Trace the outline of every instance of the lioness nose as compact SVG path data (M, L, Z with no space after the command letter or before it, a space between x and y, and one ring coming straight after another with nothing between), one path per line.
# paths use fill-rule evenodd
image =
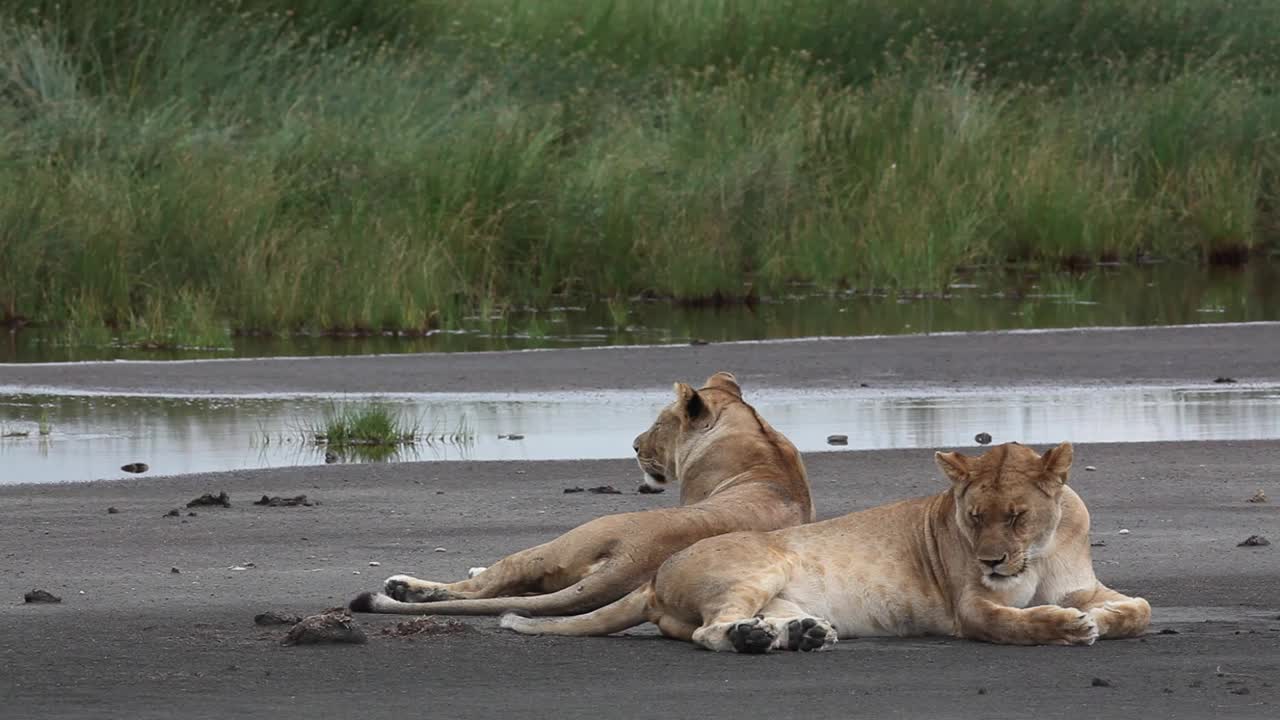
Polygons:
M1005 562L1008 556L1005 554L999 558L995 559L981 559L979 561L993 569Z

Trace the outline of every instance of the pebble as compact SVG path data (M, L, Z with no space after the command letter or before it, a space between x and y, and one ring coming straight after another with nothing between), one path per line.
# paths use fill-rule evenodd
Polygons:
M302 621L302 617L294 614L275 611L268 611L254 616L254 621L256 625L264 626L279 625L295 625Z
M1264 537L1259 535L1251 535L1236 546L1241 547L1257 547L1268 546L1272 543Z
M440 553L447 552L447 549L443 547L437 547L432 551Z
M1097 469L1096 467L1091 465L1087 465L1084 469L1085 471L1092 472L1096 471Z
M181 574L181 570L177 567L171 567L170 573L173 574Z
M992 436L986 432L983 432L976 434L974 439L978 444L983 445L989 444L992 440Z
M113 506L107 508L107 513L110 514L117 514L121 511L115 507Z
M1247 502L1256 504L1267 503L1268 499L1264 491L1260 487L1247 501Z
M1110 687L1112 686L1111 682L1099 677L1094 677L1091 682L1091 686L1096 687Z
M135 462L124 465L120 468L122 471L132 473L138 474L147 472L149 469L149 465L141 462Z
M827 437L827 443L830 445L848 445L848 436L841 434L834 434Z
M1130 530L1126 529L1119 529L1118 534L1122 535L1126 535L1130 534Z
M24 594L24 603L61 603L63 599L44 590L38 589L34 589Z
M367 564L371 567L378 567L382 564L381 563L377 561L371 561Z

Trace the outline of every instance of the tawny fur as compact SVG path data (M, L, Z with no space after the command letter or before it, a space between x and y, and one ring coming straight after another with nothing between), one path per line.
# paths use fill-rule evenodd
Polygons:
M613 602L648 581L666 558L702 539L734 531L767 531L813 521L814 511L804 465L796 448L744 402L734 375L723 372L712 375L698 391L683 383L675 383L676 398L634 442L637 459L650 486L679 482L681 506L599 517L547 543L508 556L466 580L448 584L400 575L387 578L382 594L365 593L351 602L355 611L414 614L496 615L509 610L535 615L563 615L587 612Z
M616 632L649 620L665 634L719 651L760 652L779 649L818 650L831 647L838 639L865 636L947 635L1006 644L1092 644L1098 637L1130 637L1143 633L1151 620L1148 602L1107 588L1094 575L1089 548L1089 514L1082 500L1066 483L1073 452L1067 442L1040 456L1029 448L1013 443L995 447L978 458L939 452L934 457L953 487L941 493L858 512L823 522L771 532L741 532L703 540L667 560L651 582L616 603L576 618L503 617L503 626L528 634L598 635Z

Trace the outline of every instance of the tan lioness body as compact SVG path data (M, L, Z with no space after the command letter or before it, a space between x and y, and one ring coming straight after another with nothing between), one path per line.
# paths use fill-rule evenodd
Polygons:
M580 617L536 619L504 615L502 626L530 634L609 634L650 620L667 636L691 641L714 651L764 652L772 649L817 650L830 647L839 637L945 635L1009 644L1091 644L1099 637L1126 637L1142 633L1150 621L1150 604L1106 588L1095 578L1090 557L1088 511L1079 496L1065 485L1073 453L1066 442L1042 457L1018 443L1001 445L974 459L956 453L936 454L937 462L952 482L952 488L939 494L858 512L827 521L766 533L735 533L705 540L673 556L660 568L653 581L610 606Z
M647 483L660 486L672 481L680 483L682 506L605 516L584 524L547 543L512 554L464 581L442 584L399 575L386 579L383 594L364 593L350 603L354 611L416 614L496 615L511 610L537 615L562 615L586 612L615 601L649 580L664 560L701 539L740 530L766 531L813 521L814 511L805 469L797 449L743 401L740 388L731 373L714 374L699 391L676 382L676 400L661 411L651 427L635 439L634 448Z

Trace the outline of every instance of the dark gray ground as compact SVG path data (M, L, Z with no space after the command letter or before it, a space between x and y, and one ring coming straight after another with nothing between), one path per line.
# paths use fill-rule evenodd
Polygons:
M1148 597L1156 608L1153 635L1086 648L1011 648L942 639L849 640L825 655L720 656L640 631L619 639L531 639L498 630L492 619L467 619L474 632L413 640L379 635L395 619L361 616L372 640L364 646L289 648L278 645L285 631L256 628L252 616L269 608L304 613L339 604L397 571L448 579L604 513L670 505L675 497L634 494L638 473L631 462L439 463L302 468L84 484L0 487L0 718L409 717L949 717L1280 717L1280 547L1237 548L1247 535L1261 534L1280 544L1280 442L1078 446L1073 481L1093 510L1097 572L1111 586ZM716 369L733 369L751 388L938 385L959 387L1049 384L1202 383L1224 374L1245 382L1280 380L1280 324L1235 327L817 341L760 345L203 363L0 366L0 384L55 385L94 389L217 392L340 391L501 391L664 388L674 379L699 380ZM807 461L823 517L941 488L929 450L813 454ZM200 493L230 491L232 509L198 509L198 517L161 517ZM262 494L307 494L323 504L310 508L261 508L249 504ZM23 605L22 594L39 587L64 597L61 605ZM562 494L566 486L615 484L625 495ZM1244 502L1260 487L1274 500L1266 505Z
M372 637L366 646L282 648L283 631L255 628L252 616L270 608L306 613L337 605L396 571L447 579L600 514L669 505L675 497L634 494L638 473L630 462L450 463L321 467L75 485L0 487L0 718L407 717L1020 717L1277 717L1280 696L1280 546L1238 549L1235 543L1256 532L1280 541L1278 506L1244 502L1260 486L1280 500L1280 442L1078 446L1074 483L1093 510L1098 574L1112 586L1148 597L1155 607L1155 633L1138 640L1102 642L1090 648L1012 648L943 639L849 640L829 654L717 655L643 631L620 639L530 639L498 630L492 619L467 619L474 633L407 640L377 634L396 619L360 616ZM825 517L942 487L927 450L815 454L808 462L818 504ZM233 508L199 509L197 517L161 517L197 494L230 491ZM307 494L323 504L312 508L261 508L249 504L261 494ZM38 586L64 597L62 605L22 605L22 593ZM565 486L604 483L623 488L624 495L562 494ZM1096 676L1112 686L1091 687Z
M177 363L100 363L52 365L0 365L0 385L42 385L123 392L160 389L194 393L335 392L508 392L666 388L675 379L697 382L716 370L732 370L750 387L824 388L857 386L864 381L874 387L933 385L958 387L1041 384L1204 383L1225 375L1248 381L1280 380L1280 322L1247 325L916 336L864 339L855 338L772 343L736 343L690 346L454 354L432 354Z

